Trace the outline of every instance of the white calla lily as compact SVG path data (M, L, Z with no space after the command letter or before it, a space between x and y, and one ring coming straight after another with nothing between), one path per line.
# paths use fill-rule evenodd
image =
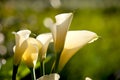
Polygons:
M16 44L13 48L14 54L14 65L19 65L20 62L23 54L25 50L27 47L26 48L27 44L23 44L24 41L29 38L29 36L31 32L32 31L26 30L21 30L17 32L13 32L14 35L15 33L15 38Z
M73 14L71 13L63 13L65 14L60 14L56 16L55 15L56 23L53 23L53 25L52 25L52 21L49 20L51 23L48 23L51 25L48 26L50 29L52 33L54 42L55 48L56 53L60 53L62 50L63 49L65 40L66 34L69 28L70 24L72 20Z
M70 31L67 33L65 43L64 48L61 54L58 68L60 72L61 70L73 55L81 48L85 45L92 41L92 42L98 39L98 37L96 33L90 31L84 30L80 30L82 31Z
M33 38L29 38L23 42L23 44L27 44L27 47L22 57L23 62L30 68L35 67L38 57L39 50L42 48L42 44L37 40Z
M52 34L50 33L44 33L46 34L41 34L36 37L36 39L40 41L42 44L43 45L42 48L41 48L39 53L40 57L40 61L44 60L46 58L46 54L49 43L50 42L52 38Z
M38 79L36 80L59 80L60 79L60 75L56 73L52 73L54 74L45 75L41 77Z
M56 22L54 25L53 21L49 18L47 18L44 22L45 25L50 28L51 31L53 36L55 50L57 54L56 57L55 65L53 69L53 72L60 71L61 71L61 70L72 56L81 48L88 43L90 43L94 41L95 39L96 41L98 37L96 33L89 31L85 30L79 31L68 31L70 24L72 20L73 14L71 13L62 13L64 14L60 14L56 16L55 15Z

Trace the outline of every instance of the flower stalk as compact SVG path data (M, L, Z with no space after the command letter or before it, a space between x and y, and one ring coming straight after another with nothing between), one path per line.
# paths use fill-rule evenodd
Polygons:
M46 75L45 74L45 68L44 61L41 61L40 64L40 76Z
M60 53L56 53L55 57L55 61L54 66L52 72L54 73L58 73L58 69L59 63L61 52Z
M36 68L30 68L31 74L31 76L32 80L36 80L35 69Z
M13 69L12 80L16 80L16 76L18 68L18 65L13 65Z

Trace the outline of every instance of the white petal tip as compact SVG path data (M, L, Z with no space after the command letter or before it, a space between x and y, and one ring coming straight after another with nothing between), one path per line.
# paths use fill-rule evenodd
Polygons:
M56 25L57 23L58 25L62 23L67 20L71 19L73 17L73 13L62 13L64 14L59 14L55 16L56 21Z
M37 41L38 39L42 44L46 44L45 43L50 41L52 38L52 34L50 33L44 33L46 34L41 34L36 37Z
M22 33L26 33L30 34L32 32L29 30L21 30L17 32L18 34Z
M87 77L86 76L85 80L93 80L91 78Z
M32 32L29 30L21 30L17 32L12 32L12 34L20 34L25 33L30 34Z
M96 37L94 38L90 41L87 43L91 43L97 40L99 37Z

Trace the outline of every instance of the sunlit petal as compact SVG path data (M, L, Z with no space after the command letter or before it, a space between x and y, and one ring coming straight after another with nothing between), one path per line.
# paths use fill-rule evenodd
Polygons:
M14 55L14 65L18 65L20 63L21 59L22 56L24 52L27 47L27 46L26 42L25 44L23 44L26 39L29 38L30 33L32 32L28 30L21 30L17 32L13 32L14 35L15 33L15 38L16 44L14 48L13 46L13 50L15 54Z
M61 70L68 61L78 50L91 41L93 42L93 40L97 40L98 37L96 33L89 31L83 30L81 31L69 31L67 34L64 48L60 58L59 66L59 70Z
M15 50L14 59L14 65L18 65L20 63L22 56L27 48L28 46L28 45L24 40L20 48L18 48L15 46L14 45L13 50Z
M17 32L13 32L13 34L15 34L16 47L17 46L19 46L20 47L24 40L26 40L29 36L31 32L30 30L21 30Z
M53 26L50 26L50 29L52 33L55 46L56 53L57 51L59 54L60 50L61 52L64 46L64 43L66 35L67 32L71 23L73 15L72 13L63 13L65 14L60 14L55 16L56 22Z
M23 63L24 61L26 65L30 68L31 67L35 67L38 57L39 50L42 46L42 44L37 41L37 40L33 38L29 38L24 42L28 44L26 45L28 45L26 50L25 51L22 57Z
M71 18L72 20L73 14L71 13L62 13L64 14L60 14L55 16L57 26L58 25L60 25L64 23L64 24L69 25L71 22Z
M55 16L56 20L56 38L55 36L56 39L55 44L55 48L56 52L59 52L63 49L66 35L67 32L71 23L73 15L72 13L65 13L63 14L62 14Z
M40 41L42 44L43 45L39 53L40 53L40 60L42 60L46 58L46 53L49 43L50 42L52 38L52 34L50 33L44 33L46 34L42 34L38 35L36 39Z

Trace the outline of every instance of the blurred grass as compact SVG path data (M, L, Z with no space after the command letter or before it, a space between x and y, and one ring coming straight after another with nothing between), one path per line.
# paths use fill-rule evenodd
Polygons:
M87 76L91 77L94 80L113 80L117 79L120 75L119 71L120 69L120 63L119 65L120 59L120 55L119 57L120 49L119 50L120 46L119 40L120 42L120 35L119 37L120 31L120 9L116 7L104 8L103 9L99 8L92 9L88 8L84 9L72 9L64 8L54 9L51 7L46 8L42 10L37 10L37 11L31 8L27 7L24 9L16 8L15 5L11 5L8 3L2 3L0 6L0 32L2 32L5 36L5 40L3 44L7 47L7 53L4 55L0 55L1 60L2 58L6 59L7 63L3 65L0 70L0 80L9 80L11 79L12 69L12 61L13 53L12 48L14 44L14 36L11 32L16 31L23 29L30 29L32 32L32 36L35 36L41 33L50 32L45 26L44 28L43 22L44 18L48 17L52 17L54 20L54 16L57 14L65 12L73 12L74 14L73 20L70 27L70 30L90 30L95 32L101 37L97 41L91 44L89 44L80 50L69 62L61 73L61 80L83 80ZM18 74L18 79L25 76L26 73L30 73L29 72L28 68L27 70L23 64L20 69L22 71L24 67L25 69L25 73L21 74L21 71Z

